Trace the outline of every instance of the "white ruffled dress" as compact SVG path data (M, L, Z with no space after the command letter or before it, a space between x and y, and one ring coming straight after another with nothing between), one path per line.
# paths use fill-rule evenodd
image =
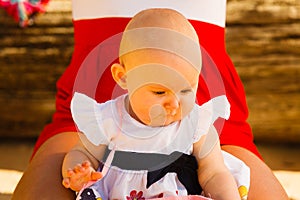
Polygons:
M206 103L200 106L196 104L188 115L180 121L175 122L165 127L152 127L142 124L131 117L125 109L125 94L113 100L108 101L105 103L98 103L93 99L83 94L75 93L71 103L71 110L73 118L79 130L87 137L89 141L95 145L103 144L108 146L111 151L110 157L113 157L113 152L117 151L126 152L135 152L140 153L169 155L176 151L184 154L191 155L193 151L193 144L210 131L213 123L218 117L228 119L230 114L230 104L225 96L220 96L212 99ZM108 170L104 177L93 186L103 199L133 199L136 197L143 199L171 196L180 196L187 195L187 190L179 180L176 173L171 172L167 174L159 180L147 187L147 180L148 170L132 170L124 169L111 165L109 160L105 166ZM214 141L210 147L214 147Z

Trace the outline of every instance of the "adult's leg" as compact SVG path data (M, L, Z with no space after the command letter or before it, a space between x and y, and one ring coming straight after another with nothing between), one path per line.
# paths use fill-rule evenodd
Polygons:
M61 169L62 162L66 153L77 143L78 139L78 134L75 132L65 132L56 135L47 140L39 149L28 166L23 175L15 190L13 195L12 200L29 199L33 200L37 199L62 200L75 199L75 194L70 190L66 189L62 186Z
M248 197L248 200L287 200L289 199L284 189L269 167L260 159L250 151L244 148L236 146L230 145L222 145L222 149L242 160L250 167L250 185Z

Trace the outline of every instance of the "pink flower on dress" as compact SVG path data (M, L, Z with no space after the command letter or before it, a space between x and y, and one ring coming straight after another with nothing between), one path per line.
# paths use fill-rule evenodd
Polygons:
M143 198L142 195L143 197L143 192L141 191L138 192L138 194L136 190L132 190L130 193L130 196L126 196L126 199L129 200L145 200L144 196Z

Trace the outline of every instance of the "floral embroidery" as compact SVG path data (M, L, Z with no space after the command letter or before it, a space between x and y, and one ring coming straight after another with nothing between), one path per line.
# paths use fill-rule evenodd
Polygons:
M132 190L130 193L130 196L126 196L126 199L129 200L145 200L144 196L143 198L142 195L143 197L143 192L141 191L138 192L138 194L136 190Z

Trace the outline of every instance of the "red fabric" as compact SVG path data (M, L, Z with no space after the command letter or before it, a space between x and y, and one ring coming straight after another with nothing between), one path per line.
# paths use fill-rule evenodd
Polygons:
M94 98L99 102L103 102L117 96L119 93L111 76L110 71L110 67L111 63L116 61L118 53L118 46L121 35L117 35L122 32L130 19L128 18L101 18L103 19L85 20L74 21L74 31L75 45L72 59L70 64L62 76L57 83L56 110L52 122L44 128L35 146L34 153L49 138L56 134L66 131L76 131L70 112L70 102L74 91L82 92ZM260 156L253 142L253 137L251 129L247 121L248 113L243 86L241 81L232 63L225 50L224 29L218 26L198 21L191 21L198 34L202 48L203 64L197 95L197 100L200 105L213 97L223 94L227 96L231 105L231 114L229 120L226 121L218 120L215 124L220 133L221 145L229 144L243 147L251 151L258 156ZM111 94L114 88L116 94Z

